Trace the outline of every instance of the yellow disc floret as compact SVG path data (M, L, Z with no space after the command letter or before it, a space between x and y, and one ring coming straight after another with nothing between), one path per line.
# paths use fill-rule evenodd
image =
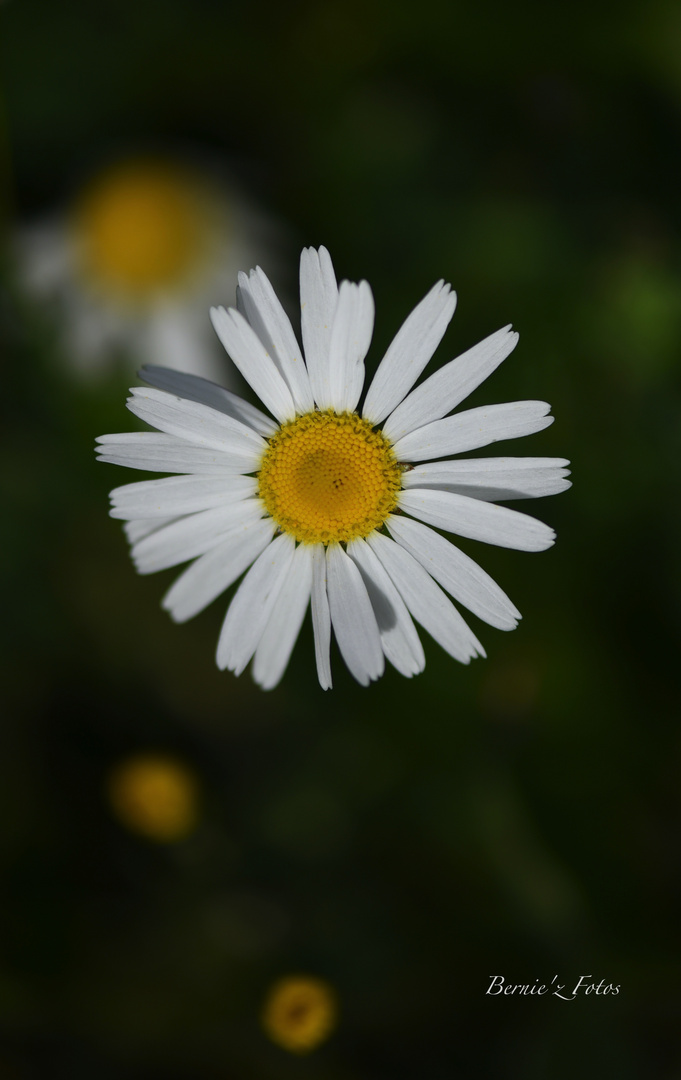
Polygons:
M82 271L95 282L130 299L139 299L175 284L192 272L200 258L205 228L197 186L188 175L161 162L135 161L122 164L105 173L88 188L76 210L74 221Z
M259 493L269 513L283 531L290 534L301 543L320 543L346 542L363 537L380 527L396 505L401 483L401 469L388 442L383 435L355 413L309 412L283 425L270 442L258 473Z

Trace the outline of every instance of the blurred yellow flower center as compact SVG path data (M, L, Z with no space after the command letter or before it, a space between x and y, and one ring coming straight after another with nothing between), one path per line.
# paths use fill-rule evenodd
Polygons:
M272 986L265 1003L262 1019L263 1027L270 1039L289 1051L302 1054L309 1052L326 1039L336 1025L337 1019L337 1002L333 989L323 980L310 976L301 975L283 978Z
M158 756L140 756L128 760L116 766L109 779L108 790L112 808L121 822L129 828L159 842L172 842L184 838L196 827L198 814L198 785L194 773L180 762L173 759Z
M190 273L199 259L205 228L198 193L187 176L161 163L133 162L119 166L103 176L89 188L76 212L76 225L84 272L106 286L131 298L143 298L149 294L173 285Z
M355 413L336 413L327 411L308 413L284 424L270 442L258 474L259 492L268 512L281 528L301 543L320 543L347 542L365 536L381 526L396 504L401 484L401 470L388 441Z

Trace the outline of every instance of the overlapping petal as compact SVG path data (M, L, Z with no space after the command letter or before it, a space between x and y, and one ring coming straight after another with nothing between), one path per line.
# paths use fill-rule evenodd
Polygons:
M261 435L269 437L276 431L277 426L272 419L254 406L221 386L204 378L163 367L147 364L140 369L139 375L148 384L187 400L192 400L209 406L251 427Z
M292 562L255 653L253 665L253 678L266 690L271 689L279 682L286 668L300 631L310 600L312 584L312 551L308 545L300 545L296 548Z
M430 575L404 547L389 538L375 532L366 539L397 588L411 614L449 654L461 662L466 664L477 655L485 655L484 649L454 606Z
M301 255L300 270L301 330L306 363L314 398L318 407L327 407L324 403L330 400L331 387L330 354L331 335L338 299L338 288L335 274L328 250L323 246L317 250L310 248L304 249Z
M157 472L218 475L243 471L245 465L250 459L250 454L223 451L190 443L184 438L156 432L127 432L97 437L97 448L98 460L141 470Z
M179 476L127 485L115 489L109 494L113 505L110 514L113 518L132 519L143 517L178 517L252 497L257 492L257 482L255 478L237 474L221 477Z
M440 280L429 292L407 318L390 345L375 374L365 400L362 415L374 425L378 424L402 401L432 357L444 334L454 313L457 298L450 285Z
M498 441L527 436L545 428L553 423L554 418L548 415L550 407L547 403L538 401L522 401L482 407L461 412L447 418L433 421L405 435L395 443L394 450L398 460L411 462L427 460L470 451Z
M306 367L290 321L265 273L258 267L248 275L241 271L238 278L237 306L242 312L282 374L291 392L297 411L301 413L309 411L314 408L314 401Z
M131 390L132 396L127 403L129 409L141 419L163 432L182 438L196 445L218 450L231 456L243 471L249 471L256 467L266 447L265 440L248 426L208 406L192 401L187 401L161 390L136 387Z
M333 408L336 412L353 411L358 401L364 384L364 360L370 344L374 322L374 303L372 294L367 282L363 281L358 284L343 281L340 286L338 303L336 308L329 347L330 391L327 402L319 402L320 408Z
M338 543L327 547L327 586L332 626L342 656L351 673L362 686L383 675L384 659L378 625L366 587L357 566Z
M227 504L174 520L140 539L132 548L131 554L139 573L148 574L180 564L203 554L211 549L225 533L238 526L244 526L264 515L260 503L252 498Z
M251 564L272 540L274 532L274 524L271 520L261 518L234 527L222 535L211 549L194 561L173 584L163 599L162 604L176 622L183 622L195 616L226 590Z
M407 396L388 418L382 431L391 442L396 442L411 431L440 418L450 412L493 372L515 347L519 335L508 326L493 334L446 365L427 379Z
M453 491L487 501L502 501L518 499L543 497L567 490L572 484L566 478L569 473L567 460L559 458L480 458L430 462L424 465L418 465L403 475L403 488L434 487Z
M292 419L296 411L294 399L283 376L255 332L241 313L235 309L210 308L210 316L217 334L232 360L263 403L280 422Z
M415 488L401 493L400 506L403 510L426 523L464 537L499 546L528 551L543 551L554 543L555 533L549 526L526 514L452 492L435 489Z
M218 667L222 669L228 668L238 675L245 669L258 646L292 565L295 549L293 538L283 533L270 543L254 562L239 587L228 609L219 638L216 659Z

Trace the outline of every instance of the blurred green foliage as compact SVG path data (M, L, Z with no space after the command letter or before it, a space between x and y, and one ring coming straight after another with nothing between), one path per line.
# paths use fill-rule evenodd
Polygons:
M378 302L373 364L413 305L439 276L454 282L460 306L436 360L441 363L511 320L521 332L521 346L470 403L530 398L550 400L558 422L516 452L572 457L575 486L566 496L526 508L558 528L558 545L541 557L463 544L505 588L526 616L513 636L476 626L490 658L463 669L428 641L426 674L409 683L392 672L367 691L355 685L335 656L333 693L317 688L310 629L306 626L283 684L270 695L215 669L213 659L224 599L186 626L173 626L158 603L173 574L138 578L129 564L122 532L107 516L107 490L123 482L121 470L93 463L93 436L129 428L123 370L84 384L70 373L48 314L20 290L6 261L1 316L6 365L2 401L4 719L1 730L0 1077L17 1078L346 1080L605 1077L670 1080L679 1075L680 738L678 725L681 250L680 246L681 16L677 3L525 4L331 0L241 5L213 1L7 0L1 11L9 227L53 211L100 160L138 148L207 154L288 229L278 285L293 294L301 244L327 244L341 277L369 279ZM204 814L192 837L163 848L126 831L112 816L104 794L109 770L128 754L163 751L185 759L202 780ZM273 979L302 970L333 984L342 1006L338 1031L305 1060L268 1043L258 1024L261 1004ZM618 997L524 998L485 995L494 973L514 982L576 982L581 974L622 986Z

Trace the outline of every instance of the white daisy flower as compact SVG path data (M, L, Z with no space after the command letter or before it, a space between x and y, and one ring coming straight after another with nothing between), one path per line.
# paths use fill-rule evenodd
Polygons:
M264 239L270 229L243 199L197 170L174 161L134 157L115 162L84 186L69 209L19 228L14 243L18 273L27 291L52 304L59 318L66 360L78 371L92 374L127 356L137 365L140 357L211 379L224 377L224 358L202 312L230 290L239 267L262 255Z
M513 630L521 614L490 576L437 530L505 547L537 552L553 545L554 531L540 521L494 502L556 494L569 486L565 459L512 457L451 459L455 455L542 430L553 421L545 401L519 401L451 413L511 353L519 336L508 327L499 330L413 387L441 340L454 311L457 296L440 280L407 318L383 357L360 410L365 358L373 331L374 303L368 283L337 283L329 253L323 247L302 252L300 278L303 351L269 280L260 268L239 275L236 310L211 309L212 322L225 348L271 416L211 382L152 366L141 372L150 389L133 388L128 408L157 431L105 435L98 439L100 460L175 476L121 486L111 493L113 517L123 519L138 572L150 573L193 560L164 596L163 605L180 623L198 613L247 571L229 606L218 641L217 665L240 674L253 658L253 677L265 690L282 678L309 605L311 609L318 676L323 689L331 688L330 646L332 629L343 659L354 677L364 686L382 675L386 658L407 678L423 670L425 657L414 619L455 659L465 664L485 650L448 596L499 630Z

